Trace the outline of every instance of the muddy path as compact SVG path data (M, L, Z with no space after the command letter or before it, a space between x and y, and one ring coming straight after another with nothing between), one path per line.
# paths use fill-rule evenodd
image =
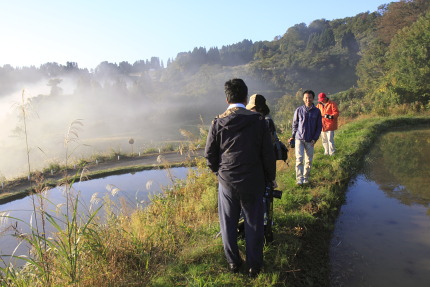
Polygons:
M69 180L88 180L96 178L104 177L115 174L119 174L148 169L152 169L163 168L173 166L182 166L191 165L194 159L203 156L203 149L190 152L181 153L177 152L171 152L159 154L147 154L140 156L126 157L122 157L106 160L106 159L95 162L88 163L83 167L76 167L56 172L35 172L31 179L25 178L20 178L10 181L4 182L0 189L0 204L24 197L30 193L48 187L53 187L63 182L66 178Z

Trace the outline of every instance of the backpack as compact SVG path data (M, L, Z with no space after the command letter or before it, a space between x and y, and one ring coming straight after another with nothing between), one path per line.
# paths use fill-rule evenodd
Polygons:
M288 150L287 146L278 139L274 144L274 146L275 156L276 160L282 160L285 162L288 158Z
M285 162L288 158L288 149L286 145L280 141L278 137L277 138L276 129L273 120L268 116L265 117L265 118L271 135L274 148L275 156L276 160L282 160Z

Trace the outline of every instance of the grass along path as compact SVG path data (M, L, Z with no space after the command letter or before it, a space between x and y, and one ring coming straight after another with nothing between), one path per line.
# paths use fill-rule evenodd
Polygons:
M387 130L404 127L410 128L419 125L430 127L430 118L397 117L393 118L375 118L358 120L344 125L336 134L337 154L333 157L323 157L321 144L317 144L313 165L311 184L303 187L295 186L294 161L293 150L290 150L289 165L279 162L277 181L284 193L281 200L275 199L275 212L274 241L264 249L265 263L263 272L256 279L249 279L244 273L232 274L228 272L222 248L221 238L217 237L219 230L217 211L217 190L216 178L207 168L204 160L197 160L197 169L192 171L186 180L177 183L173 189L154 197L150 206L143 210L137 210L130 216L108 214L104 225L90 223L78 242L80 253L60 254L56 250L55 244L35 261L44 263L44 270L31 264L22 270L3 271L4 278L24 287L28 282L33 286L232 286L329 286L329 260L328 255L330 238L337 214L344 201L346 188L351 178L360 170L364 156L373 144L374 140ZM64 270L70 257L74 258L75 273L71 276ZM73 235L59 234L55 242L64 242L60 240ZM244 242L240 241L240 247L244 255Z
M211 205L205 208L212 208L210 215L214 219L201 226L190 226L193 240L185 241L172 258L163 264L159 271L151 276L151 286L173 286L177 284L187 286L329 286L329 244L336 217L344 201L346 188L351 178L360 170L364 156L378 137L386 131L398 128L409 128L421 125L430 127L430 118L414 118L400 117L396 118L368 118L346 124L336 134L337 154L333 157L324 156L320 142L316 147L311 184L304 187L295 186L294 159L293 150L290 150L289 165L278 163L278 172L277 181L284 193L281 200L275 200L275 239L273 243L265 247L265 264L264 271L258 278L251 280L244 275L228 274L220 238L213 238L218 231L218 223L216 213L216 181L203 171L196 181L206 178L208 182L194 187L188 186L189 193L185 193L183 197L191 195L191 190L203 189L195 200L195 204L205 198L212 197ZM244 242L241 242L242 254L244 254ZM195 213L196 219L201 217ZM175 225L174 221L168 224Z

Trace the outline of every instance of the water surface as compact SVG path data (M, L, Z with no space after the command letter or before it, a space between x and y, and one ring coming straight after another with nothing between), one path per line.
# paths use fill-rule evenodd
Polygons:
M102 205L109 205L113 212L131 212L137 208L143 208L150 203L150 196L158 194L163 190L168 189L180 179L185 179L190 169L183 167L162 170L147 170L139 172L113 176L75 183L72 187L71 194L78 195L79 201L79 214L85 218L85 214L95 210ZM29 225L35 227L36 223L34 215L33 200L38 209L40 205L39 200L39 196L29 196L4 204L0 205L0 212L14 218L0 218L0 255L9 255L13 253L19 241L11 235L19 233L26 233L31 230ZM44 200L44 209L50 214L54 216L60 217L61 212L65 214L65 209L66 195L63 188L57 187L47 191L43 196ZM14 255L28 254L28 247L22 245L15 251ZM102 219L104 214L103 209L98 214ZM8 257L3 258L8 262ZM38 221L40 227L40 217ZM48 225L48 230L52 230Z
M430 286L430 130L415 130L404 132L390 132L381 137L367 157L364 169L349 186L346 196L346 201L337 220L331 244L330 254L331 268L331 286Z

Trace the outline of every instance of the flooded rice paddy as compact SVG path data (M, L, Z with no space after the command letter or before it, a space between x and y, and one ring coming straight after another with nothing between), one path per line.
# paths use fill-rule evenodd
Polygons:
M138 208L142 208L149 204L151 195L159 194L163 190L169 189L178 180L186 178L190 168L180 167L176 168L157 170L147 170L139 172L113 176L75 183L69 193L76 195L78 194L79 204L79 214L84 214L95 210L103 204L109 205L109 209L113 212L130 212ZM39 196L27 196L27 197L4 204L0 205L0 213L9 217L0 217L0 255L27 255L29 250L25 245L21 245L15 250L18 245L19 241L14 235L21 233L26 233L30 231L30 226L35 227L36 223L34 215L33 203L35 203L36 209L40 208ZM63 188L56 187L43 194L44 202L44 209L54 216L62 217L58 214L65 213L65 209L66 195ZM102 219L104 214L103 209L98 214ZM3 257L7 264L9 257L7 256ZM17 261L14 265L23 264Z
M331 275L331 286L346 286L350 287L359 286L430 286L430 129L387 133L380 138L366 158L365 165L361 173L351 182L346 195L346 201L342 208L336 223L330 249Z

